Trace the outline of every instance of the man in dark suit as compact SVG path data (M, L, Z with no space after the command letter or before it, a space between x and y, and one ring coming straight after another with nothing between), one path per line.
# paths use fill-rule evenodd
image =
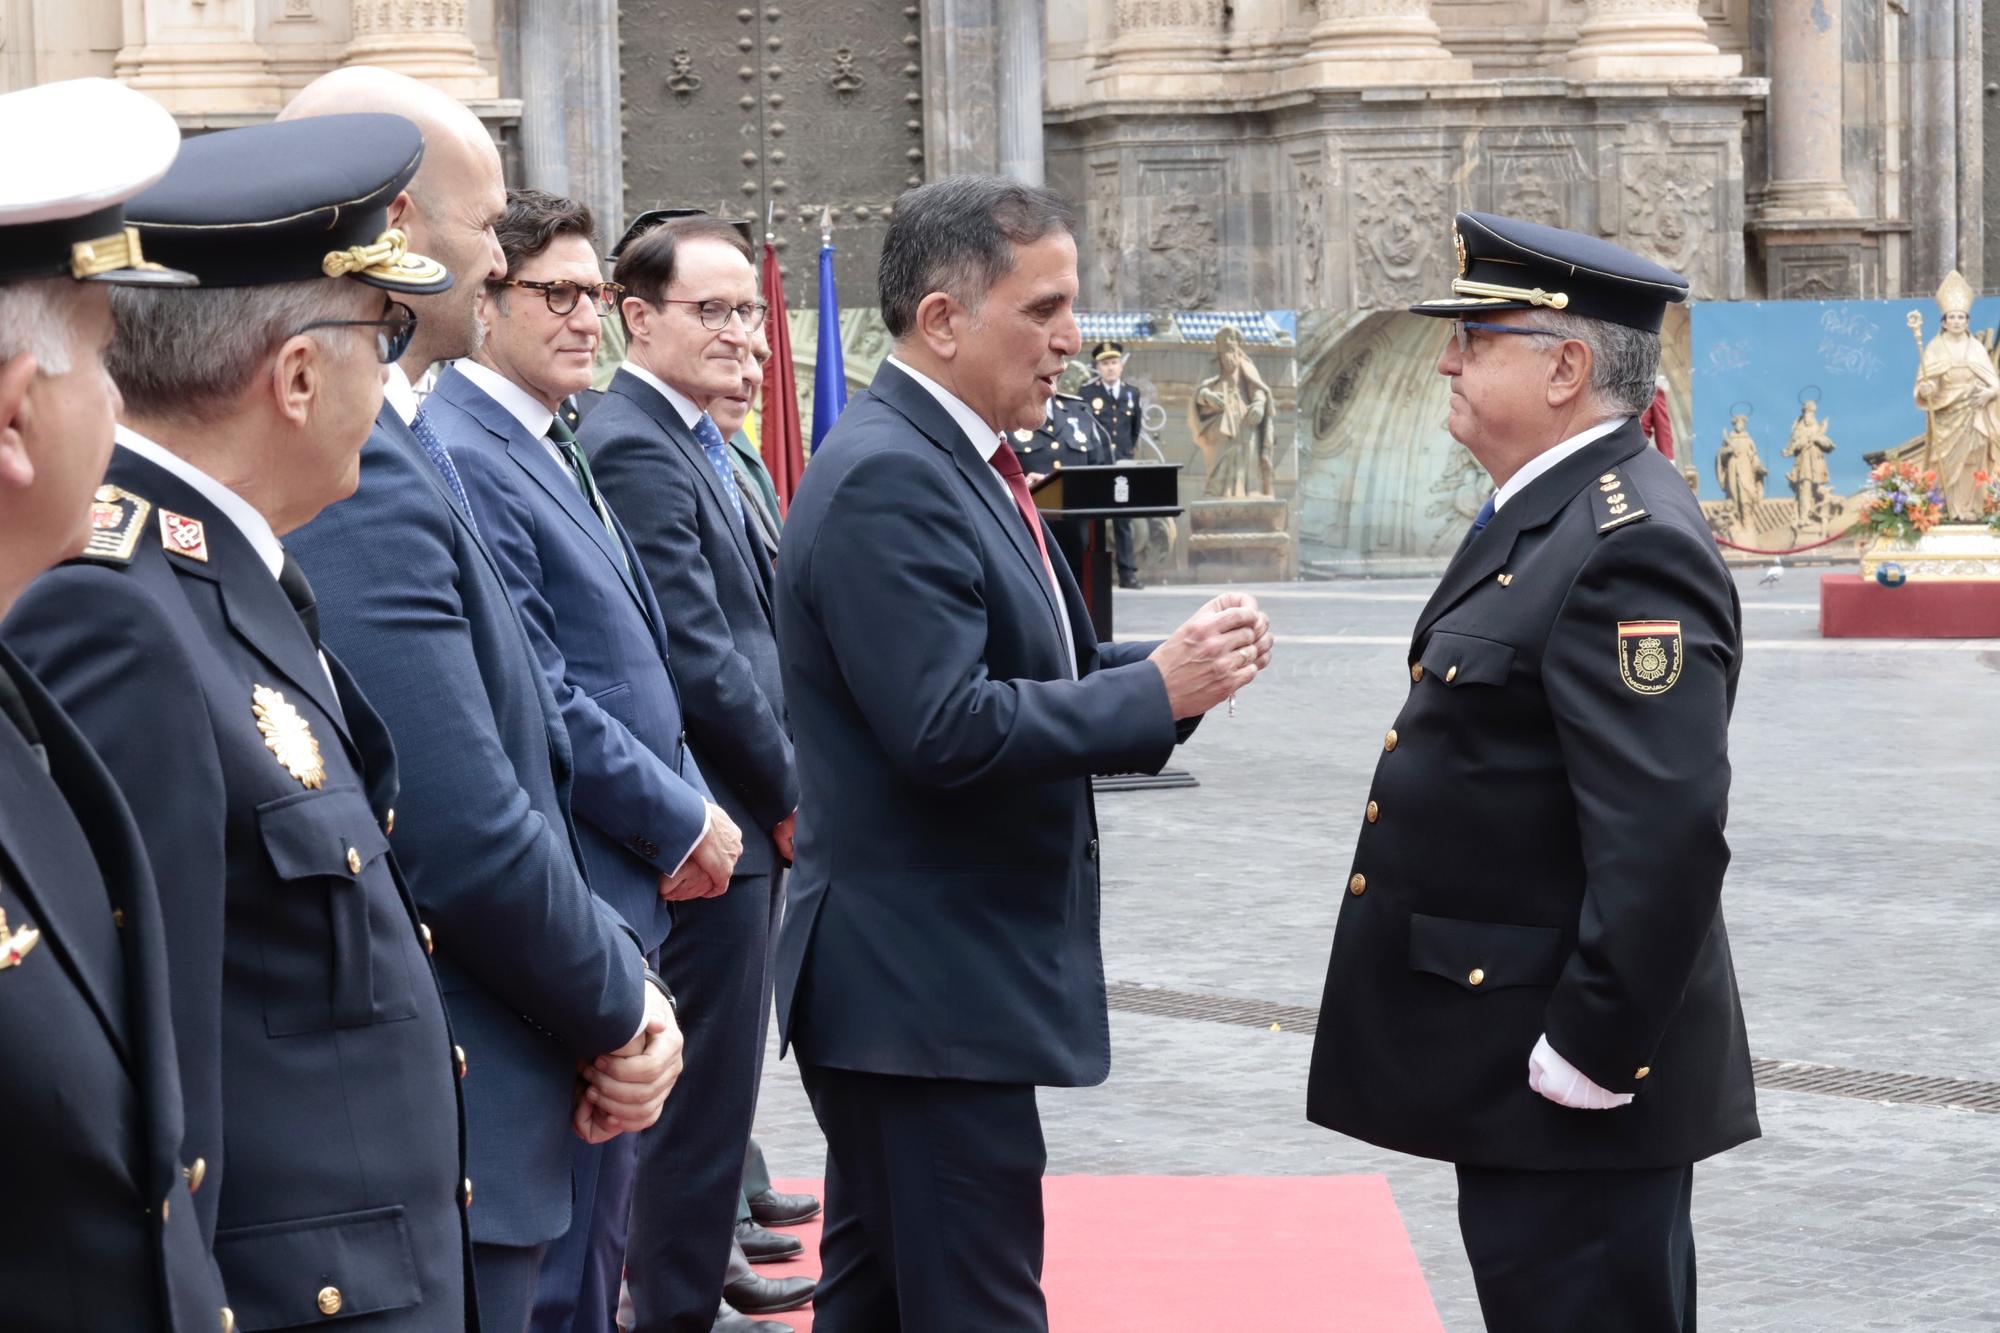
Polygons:
M594 225L587 208L542 192L516 191L497 227L508 271L481 295L489 334L478 354L440 375L424 414L457 463L475 514L557 700L575 755L574 807L586 867L595 890L623 914L649 952L658 949L683 905L727 890L742 839L732 818L714 802L687 741L680 678L669 652L669 627L629 538L595 483L589 462L555 413L565 398L587 385L605 289L591 239ZM600 1329L614 1313L639 1142L627 1138L597 1153L596 1210L578 1257L575 1327ZM670 954L659 966L677 994L694 998L685 1032L688 1065L699 1072L704 1052L696 1015L730 1003L728 995L674 969ZM567 1273L552 1263L536 1325L557 1327ZM698 1116L722 1115L698 1081L682 1088L673 1105L695 1103Z
M1386 736L1341 907L1314 1054L1307 1108L1313 1121L1380 1145L1458 1164L1460 1223L1488 1328L1498 1333L1690 1333L1695 1327L1695 1271L1689 1209L1694 1162L1758 1135L1748 1049L1719 898L1727 858L1728 726L1741 660L1740 606L1703 516L1671 463L1647 446L1634 421L1651 400L1664 307L1686 297L1684 278L1600 239L1488 215L1459 214L1454 294L1413 308L1455 322L1436 367L1452 381L1450 428L1497 484L1417 623L1409 654L1410 696Z
M389 736L338 660L317 643L312 591L279 539L353 488L359 451L380 400L383 365L407 335L411 317L390 295L435 290L451 277L387 228L387 207L418 166L423 140L409 121L379 114L223 131L188 142L166 178L126 207L149 254L202 279L202 289L120 289L113 302L120 329L107 361L127 408L108 475L107 526L133 525L131 549L66 565L37 581L9 616L5 635L92 739L127 798L158 873L184 1078L211 1184L195 1197L237 1316L248 1329L295 1327L348 1312L385 1331L475 1328L465 1213L469 1203L452 1041L420 923L386 840L397 783Z
M191 1199L208 1173L205 1159L183 1159L183 1103L170 1006L165 934L145 850L115 783L67 716L13 654L0 648L0 1059L10 1088L0 1105L0 1170L8 1185L0 1237L8 1274L4 1322L20 1329L118 1328L163 1333L227 1333L235 1323ZM121 205L166 172L180 141L172 117L151 100L109 81L77 80L0 95L0 136L31 156L0 212L0 529L0 615L49 566L92 549L113 557L136 532L113 499L93 499L110 453L118 398L102 362L113 328L107 284L193 281L188 275L151 265L127 246Z
M355 67L326 76L303 92L286 113L292 118L371 106L404 114L426 129L429 147L414 183L429 209L403 193L391 205L396 224L429 253L448 257L459 283L448 293L410 298L422 314L361 457L358 490L292 535L287 544L314 582L325 641L339 651L398 740L401 814L392 841L418 904L435 933L437 963L456 1037L468 1055L464 1092L469 1173L479 1182L479 1207L469 1215L485 1333L520 1333L527 1325L547 1250L591 1204L572 1177L573 1148L651 1123L678 1070L678 1035L662 984L651 984L636 934L585 884L568 811L573 768L568 735L502 579L441 467L451 460L416 436L408 373L471 351L477 332L472 298L496 269L490 224L505 203L498 158L478 121L449 97L403 76ZM578 1097L590 1085L601 1100Z
M689 741L722 806L744 833L744 851L726 895L677 907L661 967L670 982L706 999L687 1027L694 1094L669 1110L644 1144L628 1263L638 1333L704 1333L716 1315L729 1253L767 1026L769 945L777 923L799 796L770 613L771 570L728 457L726 438L707 410L716 401L739 393L765 311L747 245L734 225L704 215L672 218L623 243L614 273L628 337L627 358L583 428L582 443L607 498L628 523L646 577L671 615L687 701Z
M1094 373L1079 395L1088 400L1091 412L1109 439L1115 461L1134 460L1143 422L1142 407L1137 389L1123 381L1122 374L1125 364L1125 348L1117 341L1101 341L1092 351ZM1143 586L1138 577L1130 518L1113 521L1119 587L1135 590Z
M1041 1175L1046 1162L1034 1087L1096 1084L1109 1072L1108 1024L1099 940L1098 836L1089 780L1095 772L1157 771L1195 719L1251 681L1269 657L1268 621L1239 593L1217 598L1161 644L1100 644L1001 432L1035 426L1077 341L1074 214L1052 193L996 177L951 177L900 196L884 241L879 286L894 353L816 452L789 514L778 569L776 607L784 686L796 739L802 798L793 887L778 954L778 1013L829 1147L826 1223L814 1327L833 1333L909 1330L1043 1329Z

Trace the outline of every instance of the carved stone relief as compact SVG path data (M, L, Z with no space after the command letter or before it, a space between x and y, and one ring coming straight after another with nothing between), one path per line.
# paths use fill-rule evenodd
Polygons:
M1116 16L1120 33L1150 29L1177 28L1216 29L1223 23L1224 0L1118 0Z
M1326 179L1322 159L1316 154L1295 160L1293 189L1297 221L1294 239L1300 278L1298 297L1303 305L1314 306L1324 304L1327 232L1326 223Z
M1220 274L1219 231L1209 201L1183 194L1174 195L1156 205L1147 238L1149 281L1152 303L1173 310L1198 310L1214 306L1218 295Z
M1093 269L1097 280L1096 299L1101 304L1115 308L1120 304L1119 280L1123 248L1122 221L1123 203L1119 191L1119 173L1117 163L1113 162L1093 168L1088 202Z
M461 32L466 28L467 8L466 0L356 0L352 7L352 30L356 36L379 32L441 31Z
M1573 161L1562 154L1497 154L1493 160L1493 211L1502 215L1560 227L1575 225L1568 204L1568 186L1573 177Z
M1629 247L1686 276L1696 291L1708 291L1713 275L1713 234L1716 228L1714 196L1724 167L1713 152L1628 153L1619 164L1623 183L1622 239Z
M1440 286L1451 213L1447 197L1447 165L1442 158L1426 160L1401 157L1350 160L1351 198L1349 212L1355 304L1363 308L1392 308L1423 299Z

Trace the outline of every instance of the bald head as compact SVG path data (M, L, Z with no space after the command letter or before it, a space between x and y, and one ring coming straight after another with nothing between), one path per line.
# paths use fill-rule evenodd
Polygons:
M505 209L505 186L498 150L478 117L449 94L404 75L372 66L348 66L327 73L304 88L280 114L282 120L324 115L374 112L401 115L417 125L425 141L425 156L415 177L390 208L389 223L407 233L411 248L443 263L456 279L453 289L435 296L407 298L420 316L417 331L401 364L413 380L435 361L473 355L483 337L475 301L485 281L505 277L505 260L492 227Z

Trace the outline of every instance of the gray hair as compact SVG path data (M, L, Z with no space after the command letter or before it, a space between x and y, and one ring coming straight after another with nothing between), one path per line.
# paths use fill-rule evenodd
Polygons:
M1074 233L1077 217L1069 205L1055 193L1001 176L955 175L909 190L896 200L883 244L878 273L882 312L889 334L899 340L913 329L919 303L932 292L946 292L971 309L978 309L988 291L1014 269L1014 246L1033 244L1059 229Z
M1652 404L1661 352L1660 335L1616 323L1543 309L1530 310L1524 323L1562 340L1575 340L1584 343L1592 352L1591 389L1601 405L1622 415L1640 415Z
M132 415L198 423L215 419L244 392L276 347L310 322L357 318L357 290L347 279L313 279L299 282L261 286L177 290L122 286L113 289L112 304L118 327L105 361Z
M77 283L66 277L0 283L0 364L22 355L33 356L42 375L62 375L71 370L74 350L74 318Z

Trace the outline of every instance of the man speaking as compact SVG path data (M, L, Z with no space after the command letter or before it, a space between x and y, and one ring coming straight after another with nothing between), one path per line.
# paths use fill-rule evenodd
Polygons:
M1074 214L1056 195L1000 178L953 176L902 195L887 230L878 276L893 353L815 454L791 509L780 554L775 612L801 788L794 885L778 951L778 1015L829 1146L827 1210L814 1326L826 1333L887 1329L1043 1331L1041 1175L1046 1159L1033 1088L1098 1084L1108 1075L1108 1021L1099 944L1098 842L1090 775L1160 768L1196 719L1254 679L1270 658L1269 624L1250 597L1225 593L1160 644L1098 644L1074 580L1035 510L1004 432L1038 425L1066 362L1079 348Z

